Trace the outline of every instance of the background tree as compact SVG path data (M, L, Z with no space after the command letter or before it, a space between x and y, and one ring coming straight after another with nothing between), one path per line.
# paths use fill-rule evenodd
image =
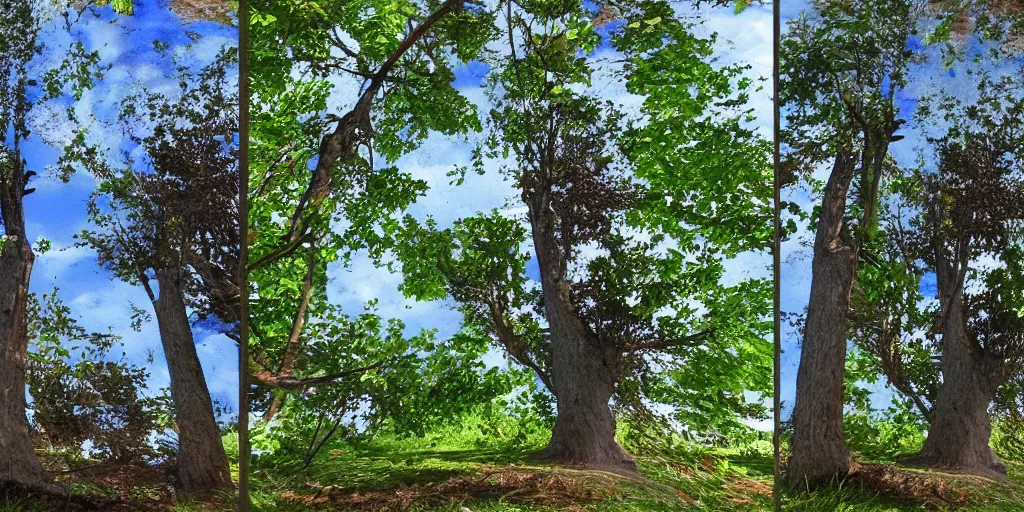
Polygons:
M97 54L86 50L80 42L63 51L63 65L54 66L43 55L49 50L45 43L45 30L70 30L69 20L62 25L51 19L60 10L46 2L17 2L0 5L0 124L4 132L4 143L0 148L0 217L4 233L0 240L0 391L0 482L10 482L57 492L36 457L29 436L25 396L28 332L29 285L34 255L28 238L24 208L24 197L35 190L27 184L36 171L26 168L26 161L22 153L22 144L32 133L31 109L68 93L79 99L83 90L91 86L96 73Z
M907 83L907 65L915 58L907 43L916 26L922 5L915 2L883 0L853 3L824 1L813 1L813 14L803 14L791 24L782 44L780 100L786 112L787 127L782 139L787 149L784 181L794 181L797 175L808 177L817 166L831 161L832 169L822 191L815 217L811 291L804 330L792 423L793 431L787 477L791 488L813 487L845 475L849 469L849 452L843 434L844 377L850 301L861 251L874 229L879 192L883 177L889 169L889 144L902 138L895 134L902 123L895 93Z
M177 482L180 492L191 493L231 486L230 473L204 374L195 347L188 309L194 310L201 319L211 315L232 330L238 319L238 291L233 276L239 260L237 153L232 141L237 129L237 92L227 73L236 58L233 49L225 49L217 60L198 71L179 65L180 89L176 95L142 91L126 101L119 119L136 151L123 151L121 162L102 157L117 152L88 145L83 131L62 158L61 165L82 165L101 183L89 202L90 219L97 229L80 233L82 243L98 251L99 263L124 281L143 287L153 304L169 373L178 435Z
M1020 224L1024 219L1024 183L1013 175L1019 175L1017 158L1006 156L1019 148L1020 141L999 140L999 126L988 126L993 131L965 134L961 140L949 140L938 143L939 176L924 181L926 233L933 247L929 259L937 279L939 312L936 328L941 333L942 383L936 397L933 418L925 445L914 461L926 465L987 473L1005 473L1005 467L997 462L989 444L991 429L989 407L997 391L1024 356L1024 320L1019 311L1022 302ZM978 259L991 255L1000 262L999 268L988 271L978 268ZM970 282L984 283L984 291L973 291ZM967 280L968 271L973 274L971 281Z
M626 121L616 108L577 91L590 85L594 62L586 57L601 42L590 21L594 14L571 3L510 2L503 5L509 49L491 60L489 134L473 165L481 175L493 166L515 186L527 210L526 219L511 218L496 211L457 221L449 230L407 216L396 254L405 275L402 291L421 300L454 298L464 315L464 325L472 325L518 364L533 371L558 406L550 442L540 457L565 465L633 472L636 462L615 442L616 422L609 401L636 419L652 415L651 402L676 406L675 418L709 438L735 425L739 418L759 415L758 406L746 403L744 391L764 391L767 385L765 335L766 282L748 279L729 287L724 281L724 259L740 251L765 248L767 195L727 193L729 183L767 193L765 144L729 116L715 117L720 108L742 113L750 80L735 80L741 68L716 68L708 64L712 41L694 37L665 2L643 2L623 10L625 30L615 36L616 47L630 57L629 87L646 98L643 111L652 122ZM527 264L535 256L539 272L539 284L528 277ZM707 386L707 375L714 375L715 386ZM728 153L734 160L718 168ZM704 375L698 386L693 375Z
M939 23L925 36L930 43L938 45L945 67L962 62L964 79L976 82L978 94L966 94L958 87L922 98L914 122L929 137L920 168L908 170L894 169L888 179L878 234L865 244L852 302L852 339L870 355L855 362L867 371L857 374L870 380L879 372L902 395L896 401L905 400L904 418L922 433L928 429L927 448L912 462L989 474L1002 471L989 446L990 418L998 418L1012 432L1019 405L1014 392L1022 368L1013 350L1005 346L984 350L986 333L976 329L997 308L948 308L947 299L965 291L959 286L966 284L968 291L1009 286L1013 279L999 274L987 277L987 258L1001 259L1012 253L1018 188L1012 167L1018 166L1014 140L1019 139L1020 80L1009 57L1020 50L1013 44L1019 38L1020 12L1002 3L983 2L959 5L934 5ZM965 282L958 283L957 275L941 280L940 288L927 284L937 277L940 259L963 266ZM962 204L971 204L985 220L979 222L948 218L935 223L947 207L964 213ZM1016 327L1007 315L1002 324L1004 343ZM943 326L953 314L963 316L967 327ZM941 422L936 419L939 391L944 395ZM989 195L983 200L966 191L976 188ZM952 127L936 135L932 127ZM973 45L985 49L972 53L965 50ZM965 337L969 343L944 343ZM964 373L990 376L964 378ZM977 345L966 353L959 350L966 346ZM1014 264L1004 260L1000 265L1009 268Z
M999 409L1016 409L1016 400L1000 394L1000 389L1021 373L1023 358L1021 342L1024 326L1020 311L1019 255L1024 214L1024 184L1020 177L1020 114L1024 104L1017 75L1010 74L995 79L982 72L976 100L966 101L944 94L923 102L919 116L944 121L951 126L946 134L931 140L937 162L936 172L919 171L906 178L902 192L912 207L909 223L900 216L892 220L895 245L901 248L904 260L917 267L913 283L927 274L937 281L933 308L914 313L921 308L914 302L907 304L909 311L926 321L917 321L917 328L934 342L930 352L938 355L941 381L927 386L925 398L917 398L929 422L926 444L911 461L920 464L987 474L1005 473L990 447L992 402L999 398ZM915 353L907 362L920 365L925 354ZM913 372L931 379L928 371ZM914 398L913 389L900 389Z

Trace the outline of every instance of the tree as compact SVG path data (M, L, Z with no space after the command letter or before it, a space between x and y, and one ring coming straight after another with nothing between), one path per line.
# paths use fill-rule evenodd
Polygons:
M816 166L831 161L832 168L821 195L821 205L815 216L811 290L804 329L793 417L793 433L787 477L791 488L814 487L845 475L849 469L849 453L843 434L844 376L850 301L862 248L874 229L880 184L891 167L888 154L890 144L903 137L895 134L902 123L895 93L907 83L907 65L915 58L907 43L916 26L920 5L909 1L878 0L854 4L821 0L813 3L814 16L803 15L792 23L782 44L780 102L786 110L787 128L782 140L790 149L784 171L791 182L794 175L809 176Z
M1005 471L989 447L992 413L1011 419L1019 406L1013 392L1022 367L1016 339L1020 333L1019 313L1015 313L1016 266L1021 196L1019 178L1014 178L1019 143L1021 94L1018 75L1011 71L994 80L985 68L995 62L997 69L1007 63L1002 59L1020 27L1014 12L1004 6L983 4L949 14L928 37L938 42L950 41L942 50L947 62L968 57L960 52L965 38L995 46L970 61L982 69L967 68L967 78L978 77L976 97L962 98L960 90L923 97L915 119L921 128L950 125L948 132L930 138L929 154L934 154L937 170L924 170L932 164L908 171L897 170L890 179L888 201L877 236L866 245L853 294L853 339L873 356L877 369L917 409L929 433L923 451L911 459L913 463L992 475ZM936 279L935 296L922 292L924 279ZM991 271L979 262L987 257L999 261L1000 270ZM951 29L960 32L956 41L950 37Z
M1024 219L1024 183L1020 177L1020 113L1024 107L1018 77L1012 74L995 79L982 71L977 100L966 103L947 94L939 97L933 112L933 101L923 103L921 117L942 116L952 126L944 136L931 140L937 160L936 172L915 174L917 187L909 191L917 209L916 230L905 245L915 247L927 272L936 278L938 303L930 330L938 339L942 382L930 398L929 433L921 452L911 459L914 463L990 475L1006 473L990 447L992 402L999 398L1001 408L1015 409L1015 400L999 393L1019 373L1024 361L1024 319L1022 315L1020 271L1022 234L1019 227ZM989 258L996 262L993 266L980 263Z
M879 265L882 269L902 266L908 279L906 289L918 290L924 277L935 278L936 290L928 302L919 292L910 294L900 310L868 320L874 305L887 302L891 286L878 280L865 280L859 314L862 324L856 339L876 357L881 371L900 392L914 402L927 423L928 435L921 451L908 460L914 464L969 472L990 476L1006 473L990 447L992 406L1015 415L1018 408L1013 379L1019 377L1024 357L1024 319L1020 311L1020 222L1024 217L1024 186L1017 176L1016 149L1019 144L1006 136L1016 131L1014 118L998 116L973 129L956 128L933 142L938 159L937 172L916 171L902 180L902 201L912 209L889 219L885 233L894 251L887 254L896 265ZM981 109L957 110L954 119L977 119ZM986 258L997 262L992 269L982 263ZM1017 112L1020 103L1006 112Z
M193 493L231 486L229 467L203 371L195 347L188 311L190 307L202 318L212 316L233 330L238 319L238 291L234 277L239 256L237 151L232 141L237 129L237 96L226 72L236 59L233 49L225 49L215 61L198 72L178 65L180 89L177 95L143 92L127 99L119 119L140 156L125 151L121 162L101 156L118 153L88 145L83 131L62 158L62 165L80 165L93 174L100 183L89 204L90 220L97 228L80 233L81 242L97 251L100 264L125 282L142 286L152 302L169 371L178 437L177 482L180 492Z
M767 245L767 146L726 112L742 112L751 82L737 77L742 68L717 68L707 63L713 41L694 37L665 2L640 2L623 10L625 30L615 35L615 46L629 58L627 78L631 92L644 95L643 120L627 120L614 106L586 94L594 70L589 54L602 42L590 21L593 13L568 3L511 1L503 5L508 50L487 61L491 65L489 131L473 165L481 175L493 167L514 185L527 212L524 220L493 211L461 220L445 230L407 215L395 253L405 276L402 291L420 300L455 299L468 324L501 348L513 362L532 371L558 405L550 442L539 458L570 466L634 473L637 465L616 441L616 420L611 407L653 416L651 402L676 406L675 418L708 439L736 425L738 418L758 415L758 406L746 403L743 391L765 391L767 382L767 353L765 316L769 293L763 280L744 280L731 286L723 282L725 259L745 250L764 250ZM539 277L531 278L526 268L535 257Z
M396 254L410 283L422 272L432 276L428 284L410 286L405 292L423 298L446 296L443 280L430 266L441 256L422 240L438 238L447 249L490 231L502 236L491 249L511 248L526 232L494 215L468 219L452 233L439 232L432 226L400 225L399 213L426 190L426 184L391 166L398 157L416 148L431 130L453 135L481 128L475 109L452 85L454 60L483 59L494 67L492 81L518 86L508 56L481 57L482 46L492 40L530 44L526 73L545 73L540 43L522 37L524 14L549 24L542 35L562 75L579 73L579 64L568 53L594 41L593 12L551 2L501 4L494 12L471 2L432 8L415 3L352 6L323 2L254 6L253 86L259 102L254 110L250 277L253 284L253 368L259 391L278 389L257 399L275 421L294 426L297 418L315 418L311 408L319 405L337 418L360 402L371 404L369 418L388 417L410 427L461 404L494 399L493 386L476 386L478 358L493 342L496 331L490 315L466 315L461 330L448 340L410 339L404 343L372 313L349 318L327 303L325 266L364 250L380 260ZM681 369L682 360L630 358L630 365L667 364L670 368L645 381L637 376L618 396L624 409L647 409L642 396L703 406L676 411L709 438L738 425L737 414L756 416L764 409L744 402L743 390L767 390L767 365L739 365L766 357L766 344L753 342L753 332L763 332L764 281L754 281L745 304L738 294L717 291L717 250L731 255L769 239L766 146L738 127L748 112L741 108L751 82L736 79L739 68L719 72L708 63L712 41L694 38L672 20L676 14L666 2L639 3L623 6L631 23L622 42L638 69L629 85L638 93L656 98L646 105L649 119L615 131L630 143L630 151L619 151L617 167L630 155L652 185L651 197L637 197L637 225L656 222L676 230L683 213L703 223L679 236L724 239L700 261L708 264L705 282L695 283L698 264L688 261L687 290L737 314L735 321L722 322L718 332L738 349L699 359L702 370L725 376L719 389L704 390L694 372ZM640 265L659 259L626 233L607 233L612 222L624 226L625 211L616 211L610 223L603 212L577 220L589 226L570 236L569 245L598 237L617 247L616 258L594 263L601 284L619 278L620 264ZM606 157L580 145L581 132L572 135L579 181L633 201L633 185L619 194L616 174L594 177L585 173L593 159ZM359 92L338 115L327 105L333 84L327 77L355 80ZM607 127L604 106L588 105L574 103L562 120L578 131L587 118ZM674 177L693 160L666 149L700 144L718 165ZM659 289L637 321L624 309L622 322L650 322L658 304L673 302L677 296ZM679 320L664 320L664 333L687 335L694 312L682 307ZM503 253L507 279L522 285L524 272L519 256ZM672 202L699 184L722 201ZM696 93L676 88L658 75L661 65L670 65L675 78L694 82ZM544 374L543 361L524 349L517 360L534 362L512 370ZM692 254L677 253L659 260L660 271L671 274ZM716 208L739 215L716 230L705 222ZM518 128L525 114L517 113L514 121L494 129L496 141ZM551 103L550 89L539 96L534 78L522 97ZM661 113L658 102L687 113L688 124ZM608 436L608 399L596 412L603 436ZM422 386L409 386L393 368L425 382ZM702 118L716 108L727 112L726 121ZM538 309L527 326L541 335ZM608 302L627 300L618 284ZM482 376L484 384L500 381L490 371ZM672 42L662 41L667 26L673 26ZM615 440L599 439L615 455ZM659 61L645 55L663 47ZM652 350L636 342L629 352ZM566 209L577 196L559 199ZM721 157L727 149L735 150L734 159ZM407 366L418 351L422 362ZM505 17L504 27L494 23L498 14ZM287 399L302 390L303 400ZM562 194L568 181L555 184Z
M427 376L412 369L451 368L451 360L438 366L416 355L427 345L441 348L427 336L408 338L395 335L396 323L383 321L371 310L352 318L326 302L326 265L336 262L344 264L355 251L369 248L379 252L390 243L385 228L390 215L406 207L425 190L425 183L387 164L416 147L432 130L452 135L480 128L475 109L451 84L453 65L476 56L490 37L489 14L477 5L451 1L439 5L415 2L365 4L356 8L348 2L322 2L257 2L252 4L251 76L255 101L252 109L249 280L251 284L251 376L259 386L255 402L259 407L269 392L264 419L271 420L286 404L288 396L319 387L315 402L333 411L342 411L362 399L357 383L377 381L383 391L369 410L399 410L394 389L400 385L411 394L403 403L406 411L415 389L407 384ZM337 114L327 107L333 76L361 83L352 107ZM343 216L350 224L344 229L331 229L331 222Z
M938 144L940 175L924 181L925 218L932 249L929 259L937 280L939 305L939 316L936 328L941 335L942 363L942 383L937 394L929 433L922 451L912 460L924 465L965 470L984 474L1005 473L1005 467L997 461L989 445L991 430L989 406L1012 370L1024 357L1024 321L1019 310L1022 301L1020 221L1024 220L1024 182L1012 176L1019 173L1013 158L1005 156L1015 151L1021 141L1009 141L989 132L964 134L963 140L947 140ZM978 258L992 254L1001 264L1001 268L987 272L973 267ZM983 291L975 292L966 287L968 270L985 286Z
M52 66L41 56L48 48L45 43L45 30L70 27L54 23L48 16L54 7L45 2L5 2L0 8L0 120L6 141L0 148L0 215L4 233L0 241L0 375L0 482L13 483L54 492L61 492L49 482L49 478L36 457L30 440L25 398L29 286L34 255L27 236L23 197L35 190L27 185L35 171L28 168L20 147L32 132L31 110L34 106L60 97L67 92L78 98L84 89L92 86L98 54L86 50L81 42L64 51L64 65Z

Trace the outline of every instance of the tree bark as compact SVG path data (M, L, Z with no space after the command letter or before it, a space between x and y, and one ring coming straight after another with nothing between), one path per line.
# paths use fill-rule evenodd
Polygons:
M7 240L0 255L0 484L13 482L30 488L41 489L50 492L57 490L36 456L29 432L29 425L26 415L26 379L25 375L28 339L27 332L27 305L30 274L34 258L30 246L24 241L23 233Z
M848 313L857 264L857 252L845 228L844 219L847 198L856 163L853 154L842 152L836 157L833 169L825 188L813 252L811 290L797 380L796 400L792 420L794 429L787 476L791 490L813 488L845 476L849 472L850 457L843 433L844 384Z
M178 429L177 487L180 492L187 494L232 487L228 462L220 437L220 432L214 416L212 402L196 350L190 325L188 320L179 273L175 270L158 270L157 275L159 297L153 302L170 377L170 385Z
M549 312L548 320L551 325L552 347L552 377L556 387L557 416L551 439L539 458L568 466L628 473L637 472L636 461L615 441L616 421L609 407L609 401L614 391L615 382L607 359L594 345L594 340L565 325L556 328Z
M549 326L552 350L551 378L557 403L557 417L550 442L540 454L540 459L572 467L606 470L623 473L636 473L636 463L615 440L616 422L609 405L619 374L620 350L612 344L603 341L577 316L571 302L569 284L564 278L566 262L554 232L555 221L548 202L542 197L530 200L530 214L534 244L541 276L545 316Z
M954 269L939 257L936 274L942 308L942 381L933 410L933 417L925 443L921 451L908 460L910 464L954 470L987 476L1004 476L1007 470L990 447L991 425L988 409L996 394L999 384L999 364L989 361L970 337L963 302L963 286Z
M23 203L25 180L24 170L16 141L14 151L6 155L0 155L0 159L6 158L10 164L7 168L0 166L0 210L5 236L0 253L0 483L11 482L52 493L61 491L51 480L35 453L26 412L26 363L28 342L27 323L27 308L30 280L34 257L26 236Z

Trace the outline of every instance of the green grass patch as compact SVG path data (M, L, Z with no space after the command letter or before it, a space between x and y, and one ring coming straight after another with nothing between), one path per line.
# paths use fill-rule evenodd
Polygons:
M769 511L771 503L771 450L759 449L736 450L696 448L671 455L637 456L641 477L631 478L605 472L573 470L531 462L530 455L545 445L548 433L543 431L497 433L470 420L460 426L442 428L418 438L401 438L383 433L366 442L335 443L318 454L306 469L282 455L255 457L251 482L253 507L258 511L406 510L413 512L473 511L532 512L579 510L608 512L673 511Z

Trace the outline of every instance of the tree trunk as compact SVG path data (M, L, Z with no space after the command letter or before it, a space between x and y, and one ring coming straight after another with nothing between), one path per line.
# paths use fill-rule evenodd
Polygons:
M570 466L626 472L636 472L636 463L615 440L616 421L609 407L609 401L613 393L617 376L618 355L603 349L597 339L573 313L548 297L559 293L549 293L545 287L545 311L550 329L552 344L552 365L551 372L557 400L557 417L550 442L542 454L542 458Z
M34 258L30 247L24 240L24 236L15 234L12 239L8 239L0 252L0 484L14 482L23 486L53 492L58 490L50 481L50 477L40 464L31 441L26 413L26 382L25 378L28 337L27 332L27 304L30 275Z
M616 422L609 405L619 374L620 352L616 347L599 339L597 335L578 318L571 302L569 284L564 278L566 263L554 233L554 218L546 201L536 200L531 205L530 212L534 244L541 276L545 316L549 326L552 350L551 378L557 403L557 417L550 442L540 455L541 459L568 466L628 473L636 473L636 463L615 440Z
M616 421L608 405L616 384L609 376L608 364L587 338L556 331L552 328L553 355L552 378L556 384L557 416L550 442L541 454L542 459L569 466L629 473L637 472L636 463L615 440Z
M214 416L212 402L196 350L190 325L188 321L181 285L177 272L172 270L159 270L157 274L159 296L154 305L162 343L169 370L171 394L174 404L179 443L177 461L178 490L186 494L232 487L227 459L220 437L220 432Z
M851 153L839 153L824 192L813 252L811 291L797 379L796 401L792 419L794 428L787 476L791 490L814 488L846 475L850 467L849 452L843 433L844 382L848 315L851 291L856 272L857 255L844 224L847 197L856 161Z
M933 417L925 443L921 451L908 460L910 464L955 470L987 476L1001 476L1006 474L1006 468L997 458L990 446L991 424L988 409L998 389L999 379L988 367L998 368L998 364L987 365L984 357L969 335L963 304L962 285L949 265L940 259L936 273L941 300L944 305L942 332L942 381L933 410Z
M0 154L0 160L8 159L9 167L0 166L0 215L4 228L5 239L0 242L0 483L10 482L51 493L63 493L51 480L35 453L26 412L26 363L28 342L27 323L27 306L31 273L34 257L26 236L23 203L25 180L21 157L15 140L15 150L7 155Z

